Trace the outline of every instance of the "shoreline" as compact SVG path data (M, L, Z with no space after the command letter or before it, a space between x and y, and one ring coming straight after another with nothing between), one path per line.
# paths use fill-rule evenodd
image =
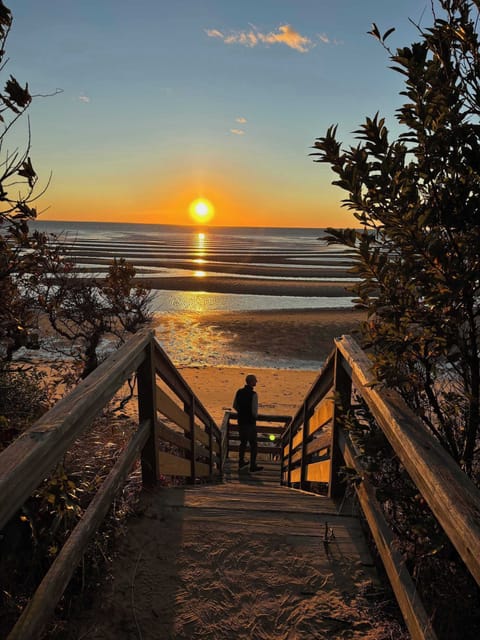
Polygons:
M196 292L284 296L325 297L346 297L352 295L350 289L352 282L344 283L338 281L274 280L267 278L243 278L239 276L215 276L199 277L193 275L189 276L150 276L137 278L140 283L154 292L163 290L170 291Z
M353 309L309 309L296 309L243 311L175 312L156 312L152 325L159 342L176 366L205 366L244 367L253 366L269 369L319 370L334 347L334 339L343 335L356 333L360 324L366 317L366 312Z

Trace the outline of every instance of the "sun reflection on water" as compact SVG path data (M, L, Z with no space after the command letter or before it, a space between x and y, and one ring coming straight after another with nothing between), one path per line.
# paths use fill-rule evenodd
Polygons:
M200 233L196 234L196 239L195 246L193 247L195 251L195 255L199 258L203 256L205 256L206 234L202 232L198 232Z

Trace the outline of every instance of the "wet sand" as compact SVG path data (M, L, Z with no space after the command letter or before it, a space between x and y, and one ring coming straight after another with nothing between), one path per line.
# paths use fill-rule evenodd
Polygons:
M355 310L313 310L196 313L182 314L169 319L167 324L160 314L156 320L156 334L164 348L166 343L174 346L166 351L175 364L185 361L185 353L201 352L203 356L202 364L179 365L180 372L219 425L226 409L230 408L236 388L243 386L246 373L253 373L257 376L260 410L266 413L293 415L318 375L325 360L334 347L334 338L347 334L354 335L366 314Z
M361 321L366 317L364 312L351 309L294 309L290 310L270 310L227 312L188 312L172 314L156 314L153 325L161 345L176 365L241 366L253 366L271 368L306 369L319 369L333 348L333 338L346 334L355 334Z

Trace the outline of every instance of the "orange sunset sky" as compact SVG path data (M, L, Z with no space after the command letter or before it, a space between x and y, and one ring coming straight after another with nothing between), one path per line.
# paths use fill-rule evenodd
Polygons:
M417 22L430 20L424 1L406 0L402 3L367 0L361 2L330 0L273 0L229 2L222 0L144 0L137 5L125 0L85 0L81 2L43 2L28 0L9 4L15 21L7 43L9 62L6 69L35 94L49 94L61 88L59 95L36 98L29 111L32 136L31 157L43 187L51 174L51 184L37 204L43 219L190 224L189 204L197 198L208 198L215 210L210 225L229 226L345 227L354 224L353 216L339 204L344 192L330 184L335 177L327 165L314 163L309 154L316 137L322 136L331 124L339 123L339 137L348 145L353 142L352 133L365 118L380 110L391 130L396 124L394 113L400 102L401 78L390 69L387 54L367 32L374 20L381 30L396 26L390 46L402 46L411 43L416 34L409 18ZM28 131L26 121L16 124L16 138L10 145L24 146Z

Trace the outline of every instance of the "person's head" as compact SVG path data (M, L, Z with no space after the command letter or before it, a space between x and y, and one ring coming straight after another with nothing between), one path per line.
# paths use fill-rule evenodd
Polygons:
M256 383L257 385L257 380L256 376L252 374L248 374L246 377L246 383L248 386L255 387Z

